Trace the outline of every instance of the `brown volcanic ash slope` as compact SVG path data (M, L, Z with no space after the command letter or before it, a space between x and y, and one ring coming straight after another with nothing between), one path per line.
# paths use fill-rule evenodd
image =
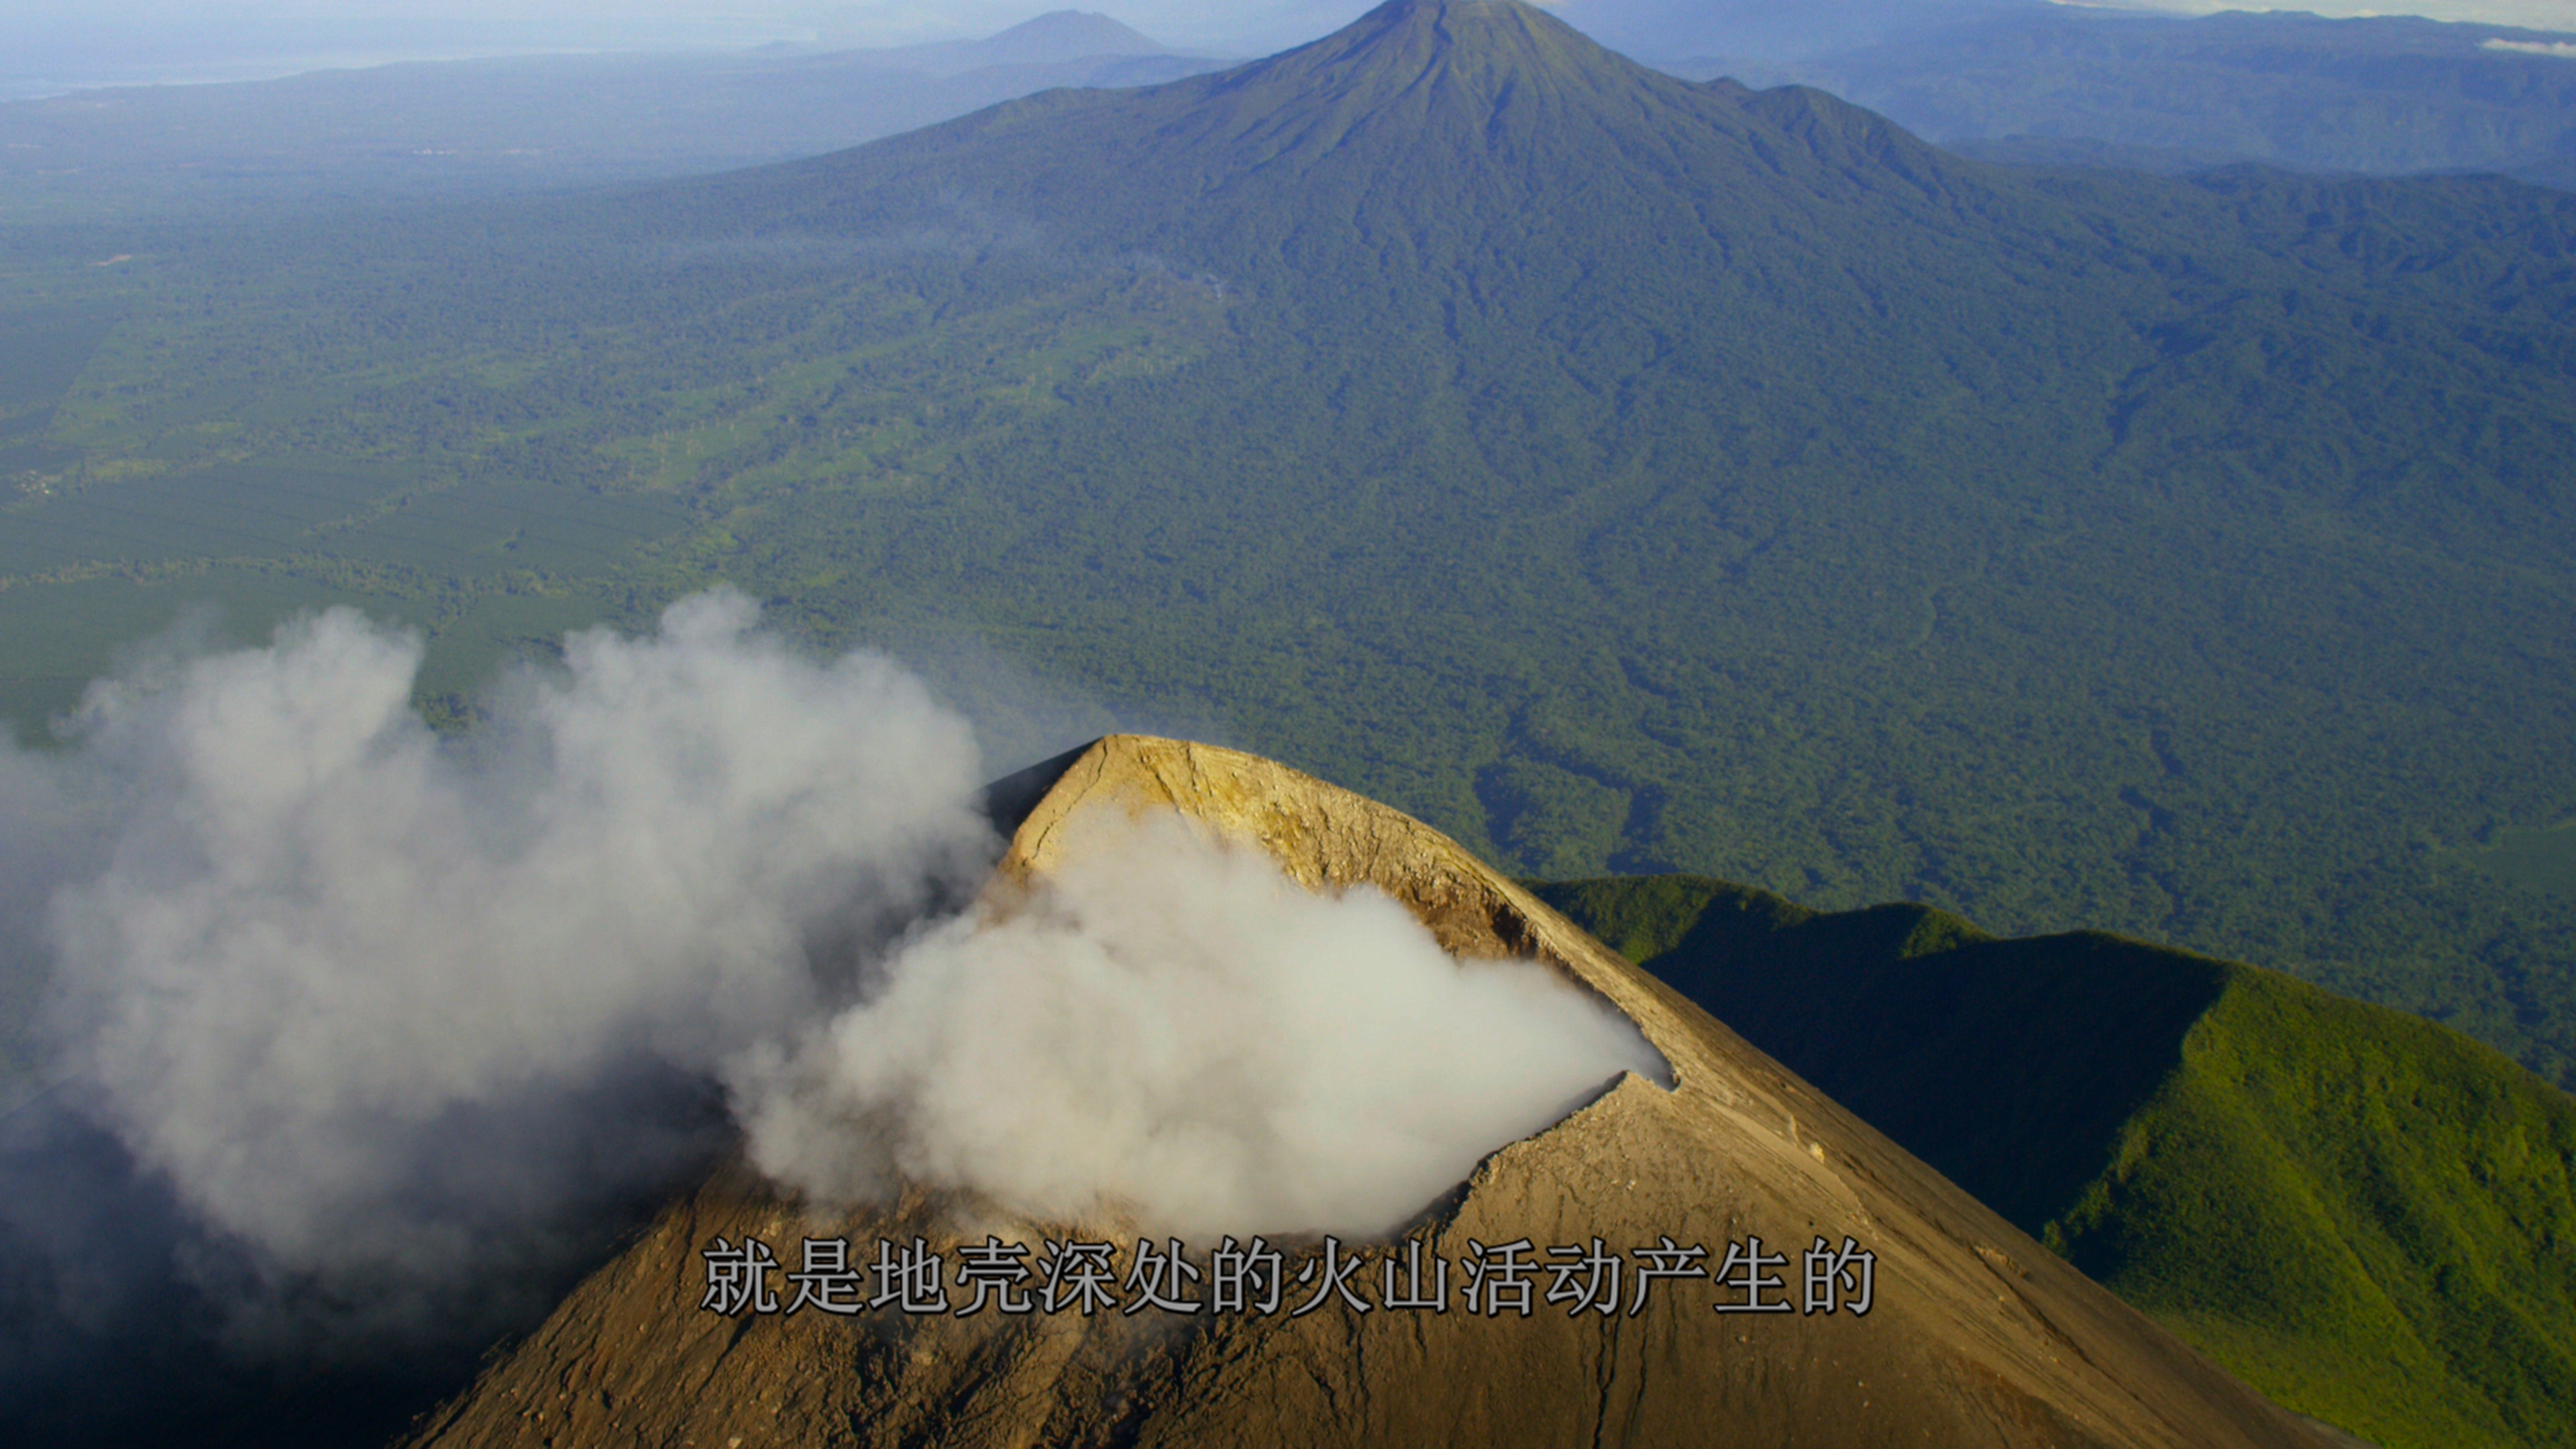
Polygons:
M1711 1285L1660 1284L1640 1317L1350 1311L1336 1304L1309 1316L923 1316L720 1316L700 1309L709 1239L759 1237L793 1267L801 1238L848 1235L852 1260L872 1259L878 1237L1060 1238L1068 1225L1027 1224L917 1197L884 1212L814 1218L737 1169L679 1203L417 1434L420 1445L1117 1444L1638 1444L2291 1446L2324 1442L2089 1281L1892 1143L1437 833L1392 810L1258 758L1203 746L1122 736L1009 781L1036 796L1001 865L1005 881L1045 874L1073 847L1068 822L1088 811L1175 812L1267 851L1310 888L1374 884L1406 903L1453 953L1540 957L1591 986L1634 1019L1673 1067L1673 1089L1630 1077L1555 1127L1496 1152L1421 1227L1444 1258L1467 1254L1470 1240L1653 1246L1660 1235L1713 1247L1753 1234L1797 1253L1816 1236L1852 1236L1877 1253L1876 1305L1869 1315L1718 1315ZM1382 1272L1374 1259L1358 1281L1376 1298ZM1111 1239L1124 1225L1092 1222L1088 1234Z

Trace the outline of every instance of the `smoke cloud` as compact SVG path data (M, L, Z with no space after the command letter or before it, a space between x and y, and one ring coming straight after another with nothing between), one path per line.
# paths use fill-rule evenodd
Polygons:
M1420 1210L1498 1146L1548 1126L1624 1070L1661 1076L1661 1060L1626 1019L1535 962L1454 962L1402 905L1374 889L1318 897L1287 878L1266 855L1213 844L1177 820L1092 825L1032 901L1005 920L953 919L920 936L892 960L884 989L807 1040L794 1058L766 1061L742 1093L754 1162L773 1177L826 1199L872 1196L896 1179L970 1190L1043 1220L1122 1210L1180 1234L1385 1231Z
M343 610L289 627L270 648L166 663L91 691L78 744L64 760L20 757L11 773L43 782L61 836L95 853L48 892L41 928L53 966L44 1024L61 1090L221 1240L245 1246L258 1268L334 1286L381 1316L418 1312L421 1294L513 1267L513 1255L580 1232L576 1218L704 1153L703 1082L731 1057L829 1004L832 952L861 951L981 872L991 842L971 804L980 769L968 730L890 660L863 655L815 666L754 635L749 601L724 595L678 605L649 640L595 632L570 639L562 676L522 675L500 690L491 726L464 748L439 740L408 706L421 644Z
M40 972L42 1098L0 1122L0 1300L9 1321L116 1333L119 1295L149 1306L180 1285L219 1334L274 1358L478 1333L530 1311L637 1206L741 1143L779 1183L830 1200L870 1197L911 1179L1046 1217L1112 1206L1177 1231L1377 1230L1420 1210L1496 1146L1544 1126L1621 1071L1659 1069L1632 1025L1566 981L1529 964L1452 962L1397 903L1369 891L1322 898L1178 825L1109 829L1007 917L967 905L1000 847L976 803L985 772L968 723L882 655L812 661L759 634L749 601L717 594L675 605L652 636L575 635L559 669L524 672L495 688L488 720L462 739L437 737L409 708L421 642L342 610L289 625L266 648L168 657L93 688L64 749L0 752L0 950L11 973ZM0 1330L0 1361L44 1336Z

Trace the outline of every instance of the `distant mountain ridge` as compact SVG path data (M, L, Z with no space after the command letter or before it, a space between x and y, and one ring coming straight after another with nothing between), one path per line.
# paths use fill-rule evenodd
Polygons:
M1943 142L2015 143L2025 159L2100 163L2117 155L2080 149L2087 142L2334 172L2386 174L2493 170L2560 187L2576 186L2576 69L2548 46L2576 42L2576 36L2504 26L2442 23L2408 16L2332 19L2297 13L2224 12L2197 17L2031 5L1921 26L1900 38L1796 57L1768 56L1754 67L1765 83L1788 79L1821 86ZM1730 63L1714 58L1683 67L1684 74L1716 74Z
M1752 56L1777 64L1872 44L1900 42L1912 36L1985 19L2044 12L2049 0L1814 0L1792 7L1755 0L1565 0L1553 7L1571 25L1628 55L1657 65L1694 55Z
M1942 188L1978 189L1981 177L1877 118L1817 95L1692 85L1621 59L1519 0L1396 0L1324 40L1252 64L1131 95L1065 93L1031 98L887 143L777 170L709 180L670 198L721 197L753 228L891 221L960 193L1031 212L1056 235L1105 247L1188 245L1187 257L1252 273L1308 263L1334 269L1364 258L1432 274L1451 260L1445 249L1400 246L1404 235L1469 246L1469 267L1499 261L1502 236L1443 235L1442 220L1527 230L1516 244L1582 223L1551 212L1544 190L1572 177L1561 169L1610 148L1629 153L1631 166L1588 178L1627 207L1655 204L1663 191L1749 185L1825 220L1817 205L1839 191L1914 209L1940 208ZM1720 263L1685 230L1669 239L1695 251L1662 264ZM1615 244L1608 232L1585 230L1580 243L1595 252ZM1599 300L1614 311L1633 306L1605 286ZM1867 167L1843 165L1844 151L1867 155ZM1807 156L1777 151L1782 136Z
M1050 64L1108 56L1172 55L1168 48L1107 15L1070 9L1048 12L984 38L845 52L878 58L888 65L942 75L988 66Z
M219 211L273 203L540 190L716 171L845 148L1046 88L1143 86L1218 67L1217 59L1174 52L1106 16L1059 10L982 39L880 49L552 55L325 70L273 81L84 91L52 99L0 104L0 216L13 220L211 207Z

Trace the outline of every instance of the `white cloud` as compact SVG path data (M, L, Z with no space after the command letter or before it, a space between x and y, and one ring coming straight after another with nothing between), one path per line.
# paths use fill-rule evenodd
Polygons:
M1264 854L1216 847L1175 821L1129 826L1095 822L1027 908L1000 923L950 922L895 955L880 990L784 1055L753 1063L738 1080L756 1163L769 1174L825 1197L872 1195L897 1171L912 1181L973 1191L1016 1213L1065 1222L1102 1210L1132 1212L1154 1228L1213 1241L1218 1234L1388 1230L1460 1180L1494 1147L1544 1128L1626 1070L1661 1078L1662 1061L1622 1015L1536 963L1452 961L1404 907L1373 889L1319 897L1288 880Z
M160 1263L221 1262L193 1285L223 1305L234 1332L282 1353L489 1327L640 1194L650 1196L727 1147L726 1089L762 1165L790 1187L840 1197L892 1188L894 1172L1040 1214L1114 1203L1181 1230L1377 1229L1420 1209L1498 1145L1542 1127L1622 1069L1660 1069L1634 1026L1570 983L1532 964L1454 963L1398 904L1374 892L1310 896L1267 862L1173 831L1109 832L1016 917L917 924L979 890L999 845L974 802L986 773L966 723L887 657L810 660L759 634L747 599L713 594L677 604L647 638L596 630L567 640L562 668L507 681L471 737L441 740L409 708L421 642L342 609L286 627L267 648L168 656L91 690L79 732L59 751L0 750L0 968L44 972L45 1115L103 1131L203 1239L128 1248ZM55 1241L49 1171L20 1157L1 1147L0 1281L90 1282L97 1263L27 1267L13 1243ZM68 1315L96 1296L63 1288Z
M88 731L68 756L15 757L11 773L45 777L113 822L105 860L53 887L46 926L54 960L49 1029L72 1092L209 1227L292 1272L440 1276L494 1237L506 1261L511 1236L671 1166L650 1113L598 1115L584 1094L633 1074L701 1074L830 999L809 955L820 941L859 939L919 910L940 882L974 878L988 834L969 803L981 770L968 731L892 661L866 654L814 665L748 633L755 611L736 595L678 605L648 640L595 632L569 640L566 675L518 679L471 750L437 740L408 707L420 644L340 610L286 629L270 648L178 661L91 693ZM565 1154L568 1120L599 1129L585 1148Z

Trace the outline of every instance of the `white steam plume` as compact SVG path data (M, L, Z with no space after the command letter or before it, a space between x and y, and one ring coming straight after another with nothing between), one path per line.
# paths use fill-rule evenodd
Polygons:
M1026 908L997 923L960 918L933 929L894 957L883 991L841 1015L791 1058L770 1060L740 1088L755 1163L773 1177L827 1198L866 1196L902 1178L974 1191L1044 1220L1124 1209L1178 1233L1381 1232L1419 1211L1500 1145L1548 1126L1624 1070L1660 1077L1663 1063L1627 1019L1536 962L1454 962L1401 904L1372 888L1319 897L1288 879L1265 854L1210 844L1177 820L1090 827Z
M739 596L706 596L676 606L649 640L596 632L568 640L566 674L513 680L474 753L443 745L408 707L420 644L342 610L287 628L271 648L196 659L92 692L87 729L69 763L91 797L114 795L115 845L102 870L54 891L52 1025L73 1092L208 1225L290 1271L418 1279L454 1273L491 1248L486 1233L553 1229L552 1217L624 1178L668 1168L675 1127L647 1101L595 1101L608 1083L641 1093L657 1073L705 1074L825 1004L811 949L916 915L940 880L969 881L985 859L988 830L970 806L980 771L967 729L890 661L861 654L819 667L748 634L756 610Z
M51 754L0 750L0 956L44 957L53 1109L94 1125L219 1253L178 1252L241 1333L283 1318L309 1346L311 1322L452 1332L516 1265L532 1283L596 1245L598 1221L734 1141L729 1101L760 1165L787 1185L833 1199L880 1192L902 1175L1047 1216L1111 1205L1187 1233L1382 1229L1421 1209L1496 1146L1542 1127L1621 1070L1658 1071L1655 1055L1624 1018L1540 967L1451 961L1397 903L1372 892L1310 896L1259 856L1216 849L1177 826L1103 836L1012 917L918 924L976 889L998 845L975 805L983 771L967 724L882 656L812 662L758 635L750 602L719 594L678 604L645 639L598 631L568 639L563 669L508 680L470 739L441 741L408 708L420 642L341 610L287 627L268 648L170 660L93 689L74 740ZM0 1140L0 1280L48 1238L49 1127Z

